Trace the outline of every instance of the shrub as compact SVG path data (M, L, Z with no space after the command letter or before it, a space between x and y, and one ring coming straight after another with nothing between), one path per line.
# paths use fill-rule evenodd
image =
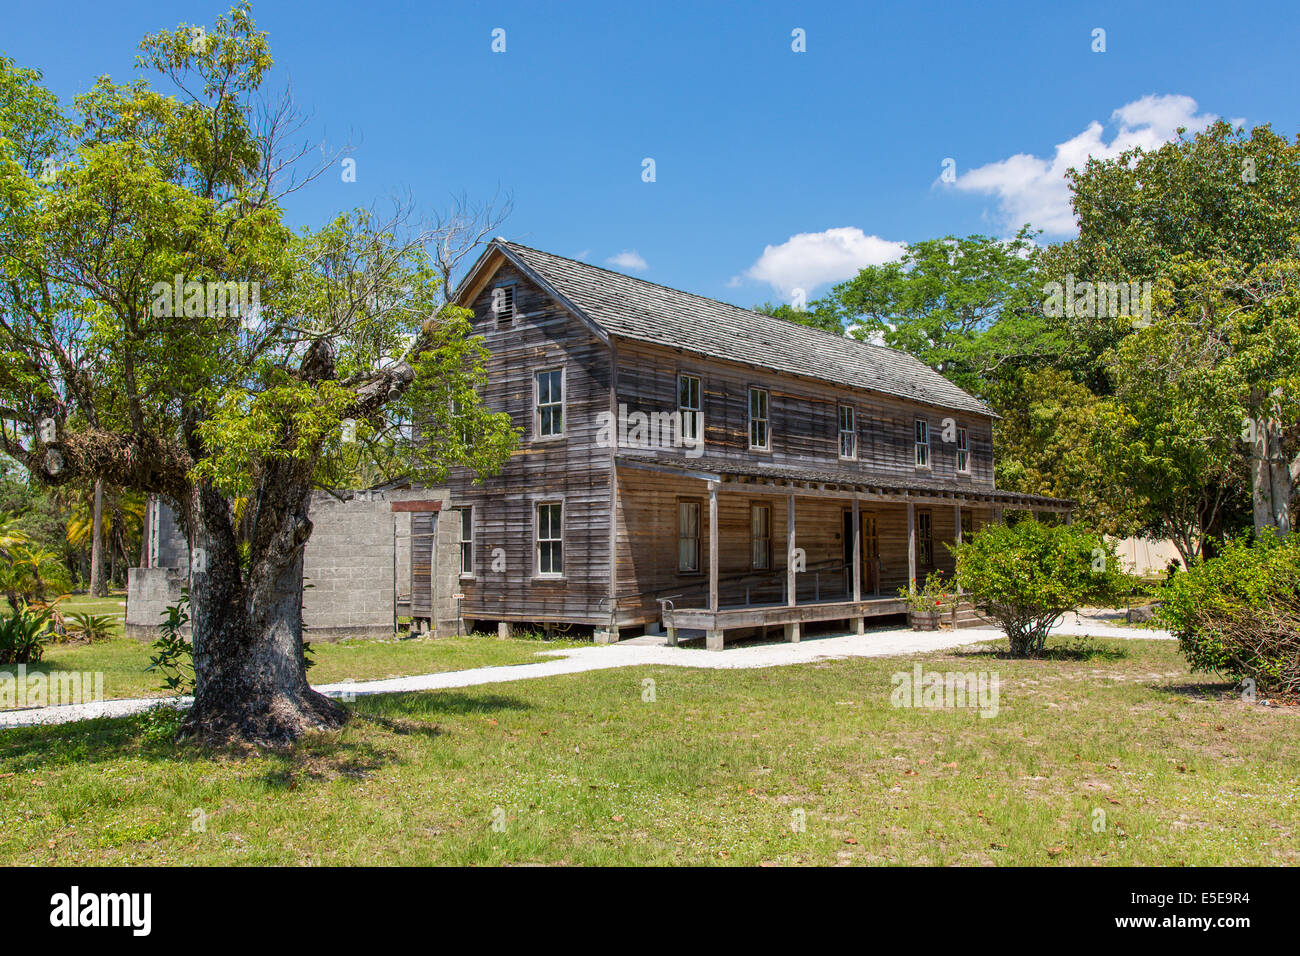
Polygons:
M163 689L183 695L193 695L195 688L192 646L181 632L189 622L189 591L184 589L176 605L168 606L164 612L160 636L152 645L154 652L146 671L157 671L163 676Z
M1300 693L1300 537L1293 533L1280 541L1270 535L1250 544L1244 539L1228 540L1218 555L1171 577L1163 589L1164 602L1155 615L1174 633L1184 656L1194 671L1219 673L1237 680L1251 677L1262 690L1291 694Z
M1012 526L990 525L957 546L949 546L956 557L956 578L981 611L998 621L1009 637L1011 655L1020 657L1040 654L1050 628L1065 614L1085 606L1117 606L1132 589L1132 580L1122 569L1113 545L1100 535L1074 525L1050 525L1027 519Z
M51 612L47 609L36 610L23 605L5 617L0 617L0 664L25 664L39 662L43 656Z
M115 619L112 615L97 615L86 612L71 612L64 615L65 627L68 637L84 639L89 643L99 640L107 639L111 634Z
M923 586L914 592L908 588L898 588L898 595L906 601L911 612L919 614L949 611L956 603L956 582L944 579L943 572L936 570L927 575Z

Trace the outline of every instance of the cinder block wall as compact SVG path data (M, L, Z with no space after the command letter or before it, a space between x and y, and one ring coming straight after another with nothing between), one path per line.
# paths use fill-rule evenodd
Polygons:
M438 501L447 509L450 500L442 489L400 489L354 492L346 501L322 491L314 494L309 511L314 530L305 550L303 616L306 640L327 642L348 638L388 638L394 635L394 615L404 617L410 614L411 568L411 512L393 512L393 502ZM185 562L188 548L166 504L159 506L158 567L129 569L126 632L141 639L154 639L166 607L176 602L187 579L184 566L161 566L163 560ZM458 529L455 520L438 519L434 574L434 630L438 636L457 633L455 594L459 575Z

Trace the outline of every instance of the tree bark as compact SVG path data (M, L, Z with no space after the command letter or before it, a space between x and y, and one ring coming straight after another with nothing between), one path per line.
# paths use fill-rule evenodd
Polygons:
M91 564L89 590L92 595L101 597L106 596L107 591L104 578L102 538L103 508L103 479L96 479L94 487L92 530Z
M214 745L236 740L267 746L286 745L310 729L338 729L347 719L346 709L312 689L306 679L302 635L302 559L311 524L307 517L308 496L304 489L293 508L277 518L279 526L273 538L253 555L247 574L243 575L228 501L211 489L198 488L188 528L191 551L191 620L196 681L195 701L182 732Z

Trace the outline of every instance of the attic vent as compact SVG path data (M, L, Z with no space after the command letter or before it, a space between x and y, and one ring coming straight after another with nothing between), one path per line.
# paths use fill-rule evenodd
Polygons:
M516 315L515 292L515 285L502 285L494 288L492 292L492 310L499 326L512 324Z

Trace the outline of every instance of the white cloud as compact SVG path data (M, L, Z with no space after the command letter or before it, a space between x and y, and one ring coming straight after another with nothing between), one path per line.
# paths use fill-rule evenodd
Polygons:
M606 264L624 270L643 271L648 268L648 264L644 258L634 250L626 250L606 259Z
M971 170L959 176L952 187L964 191L997 196L998 217L1007 229L1017 229L1027 222L1051 235L1071 235L1077 230L1065 174L1071 166L1081 170L1089 157L1108 160L1131 148L1154 149L1176 137L1179 126L1194 132L1203 130L1218 117L1211 114L1197 114L1197 102L1189 96L1149 94L1114 111L1110 121L1118 127L1108 143L1103 136L1104 126L1094 119L1080 134L1056 146L1054 155L1049 159L1022 153Z
M767 245L762 254L744 274L744 278L767 282L785 299L791 297L795 289L802 289L810 295L814 287L851 278L867 265L878 265L899 259L905 250L904 243L867 235L857 227L836 227L821 232L796 234L780 245ZM731 284L738 285L741 277L736 277Z

